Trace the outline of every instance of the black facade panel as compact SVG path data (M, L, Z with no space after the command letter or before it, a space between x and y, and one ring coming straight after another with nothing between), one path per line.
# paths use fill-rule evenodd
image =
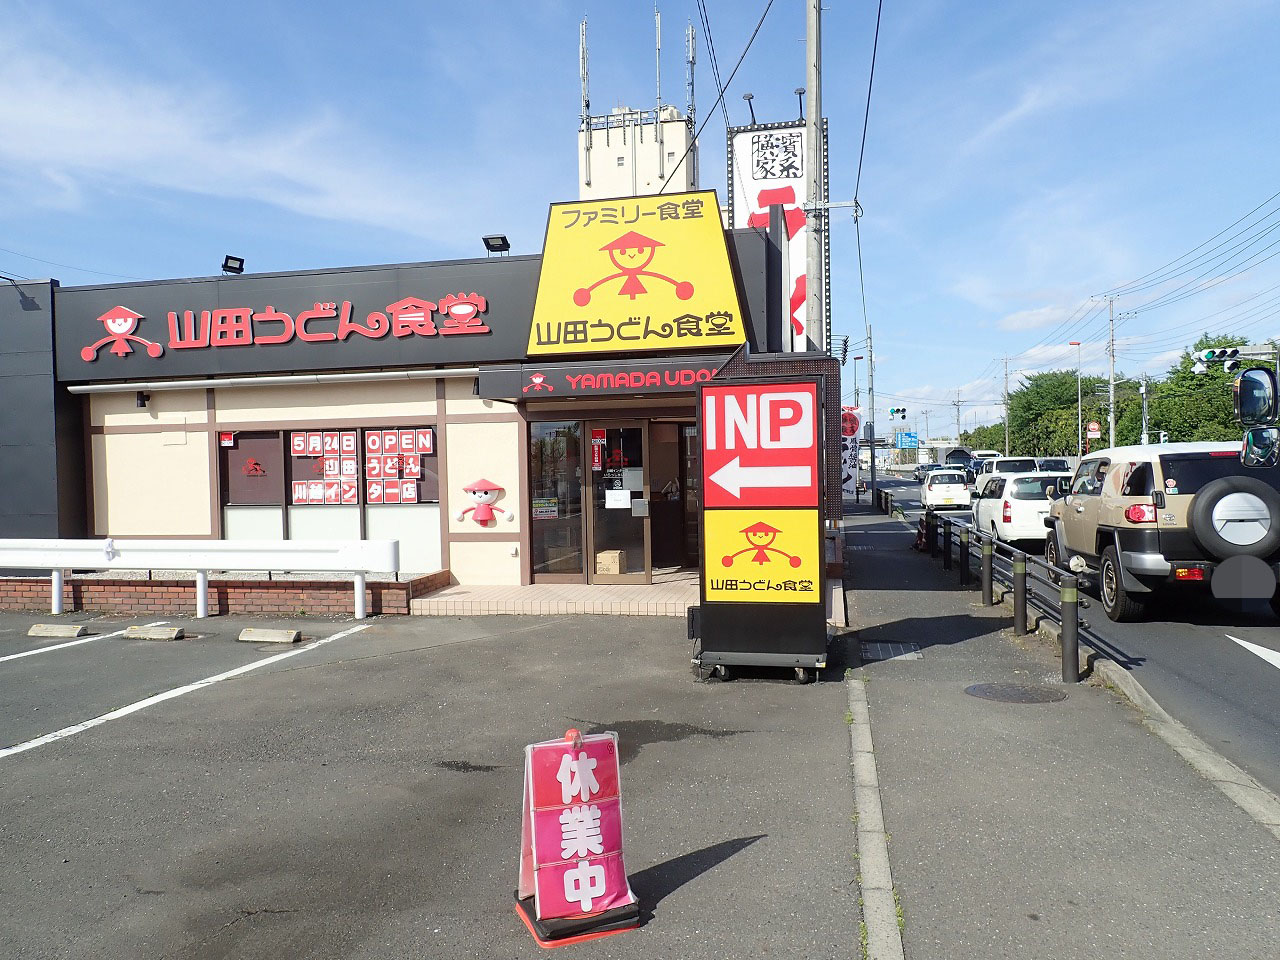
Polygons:
M57 463L56 459L52 327L54 286L53 282L14 284L0 281L0 355L6 357L0 371L0 488L6 494L0 498L0 537L58 537L57 510Z
M756 352L764 351L769 341L768 330L769 316L766 271L772 246L765 230L746 229L728 232L730 261L738 288L751 348Z

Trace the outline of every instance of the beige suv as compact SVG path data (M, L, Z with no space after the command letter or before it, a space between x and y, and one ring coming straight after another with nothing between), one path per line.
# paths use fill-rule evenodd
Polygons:
M1218 598L1270 599L1273 610L1280 616L1280 467L1254 469L1241 464L1239 443L1174 443L1110 448L1084 456L1072 479L1069 494L1052 505L1048 519L1045 555L1049 564L1094 576L1107 617L1117 621L1141 619L1146 602L1167 585L1207 583Z

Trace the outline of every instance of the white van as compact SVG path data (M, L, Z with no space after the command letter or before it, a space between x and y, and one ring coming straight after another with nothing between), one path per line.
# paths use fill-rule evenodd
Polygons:
M983 460L1001 457L1002 455L999 451L991 450L975 450L972 455L973 459Z

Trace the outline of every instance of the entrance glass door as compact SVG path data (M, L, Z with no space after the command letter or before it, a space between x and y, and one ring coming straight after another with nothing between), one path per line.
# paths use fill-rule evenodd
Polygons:
M642 421L598 421L587 423L591 472L588 540L592 548L588 556L589 581L599 583L650 583L649 477L646 460L647 424Z

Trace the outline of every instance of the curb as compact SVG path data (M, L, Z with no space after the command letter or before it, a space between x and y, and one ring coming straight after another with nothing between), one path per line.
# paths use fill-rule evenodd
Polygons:
M1081 648L1079 658L1081 675L1091 672L1126 697L1142 715L1144 725L1163 740L1203 777L1215 786L1241 809L1280 840L1280 797L1260 784L1242 769L1217 752L1168 713L1130 672L1100 651L1090 647L1088 652ZM1036 632L1055 643L1060 643L1060 625L1049 620L1037 611ZM1012 612L1012 602L1006 593L999 604ZM1087 643L1082 636L1082 647Z
M857 816L856 830L863 922L865 929L865 956L873 960L903 960L904 952L897 914L898 908L891 871L879 784L870 726L869 707L863 682L860 677L847 677L846 682L850 715L851 761Z

